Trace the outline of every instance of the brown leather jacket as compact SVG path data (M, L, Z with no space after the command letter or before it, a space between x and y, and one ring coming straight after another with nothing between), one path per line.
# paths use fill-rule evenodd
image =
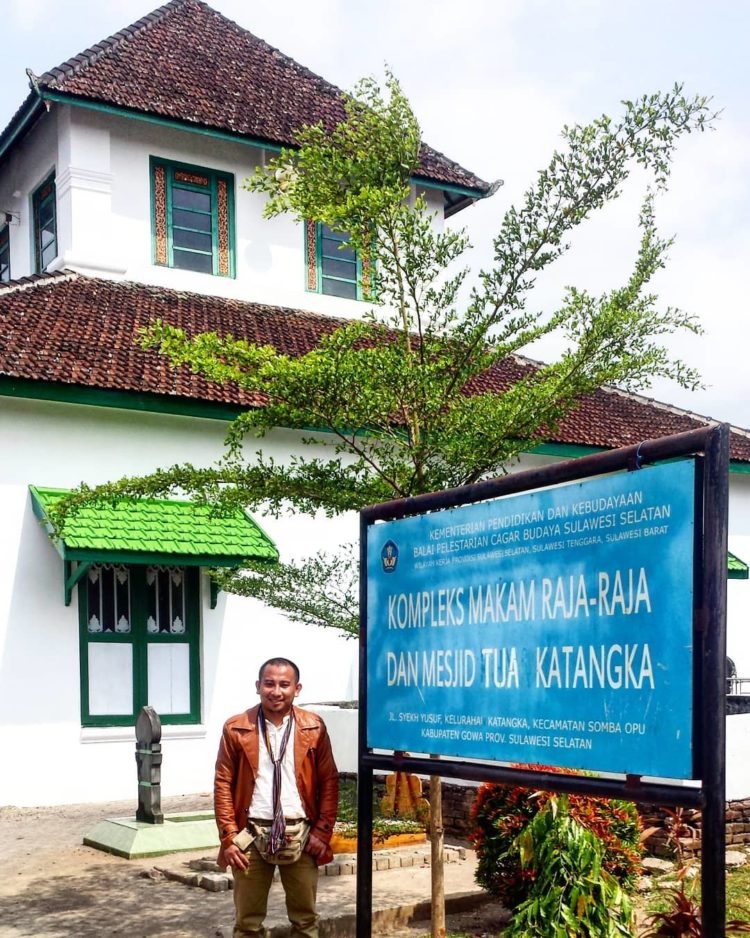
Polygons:
M218 860L220 867L226 867L224 849L231 844L233 837L246 826L247 809L251 802L259 763L259 735L257 729L258 704L252 708L227 720L224 726L216 763L214 789L214 807L221 845ZM295 722L294 759L298 790L308 819L312 822L315 835L328 845L332 835L338 807L338 771L334 760L328 731L318 714L293 706ZM318 861L319 865L330 862L334 854L329 850Z

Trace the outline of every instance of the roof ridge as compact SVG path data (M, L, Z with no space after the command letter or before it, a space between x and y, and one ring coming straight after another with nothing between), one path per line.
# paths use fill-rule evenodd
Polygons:
M236 24L245 33L272 53L277 55L294 66L301 73L306 75L315 80L316 83L323 86L323 90L345 98L352 97L349 93L339 87L301 63L296 59L284 52L279 48L241 26ZM221 16L224 15L215 11Z
M35 83L53 84L62 76L83 72L105 55L111 53L122 43L131 39L137 34L159 22L179 7L192 3L196 3L206 6L201 0L169 0L166 3L127 26L66 60L61 64L46 71L41 76L30 76Z
M55 83L62 76L81 73L93 65L102 57L116 50L120 44L133 38L138 34L160 22L179 8L193 4L202 8L231 24L273 54L277 55L293 66L301 73L313 79L319 86L321 91L339 96L345 95L344 91L317 73L308 68L278 48L215 9L203 0L167 0L169 1L136 21L42 74L32 78L37 83Z
M4 296L10 293L19 292L30 289L44 287L52 283L57 283L75 280L90 279L74 271L65 269L64 270L34 274L24 277L0 283L0 296Z
M110 278L85 275L71 269L64 269L59 271L47 272L0 283L0 298L16 292L45 287L54 284L76 281L100 283L115 289L122 287L145 291L153 295L163 294L167 296L182 297L189 299L195 298L201 301L230 303L242 307L262 308L293 316L302 316L338 325L348 325L352 320L298 307L292 307L227 296L177 288L149 282L124 279L114 280Z
M421 150L429 153L444 161L456 172L462 176L466 176L470 175L476 178L475 174L465 168L455 160L449 157L442 151L426 143L422 138L420 141ZM498 179L490 183L491 191L489 194L494 194L504 183L503 179ZM425 175L417 169L414 174L417 177Z
M647 395L618 388L612 385L604 385L599 389L604 392L617 395L638 401L663 411L705 422L725 423L714 417L656 399ZM732 432L750 438L750 430L734 424L729 423Z
M295 316L301 315L329 323L345 325L358 320L348 319L310 310L222 295L170 287L159 284L126 279L114 281L108 278L86 277L71 271L75 277L86 280L98 280L116 287L121 286L147 290L153 294L163 293L169 295L190 298L194 297L204 301L232 303L241 306L268 309Z
M169 0L156 9L38 76L27 70L33 92L0 136L0 157L11 146L18 131L26 129L41 112L41 105L62 95L72 103L92 106L95 101L132 116L146 115L194 129L198 126L229 133L256 145L265 141L284 147L296 147L296 131L303 126L322 122L329 130L344 118L345 104L351 94L201 0ZM416 177L447 186L470 190L465 199L450 202L451 214L475 198L490 196L497 188L422 140ZM171 62L168 51L175 47L182 53ZM196 24L200 25L205 44L196 38Z
M602 385L598 390L610 394L617 395L637 401L665 412L694 419L699 421L720 423L724 422L708 415L698 413L695 411L662 401L644 394L619 388L614 385ZM547 363L524 356L518 353L512 353L511 357L525 364L537 367L544 367ZM730 427L732 432L750 439L750 430L730 423Z

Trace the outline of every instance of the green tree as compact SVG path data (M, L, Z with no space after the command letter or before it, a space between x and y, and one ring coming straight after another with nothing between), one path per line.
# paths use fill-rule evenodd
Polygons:
M283 612L291 619L302 624L336 629L348 637L356 637L359 633L359 599L358 552L355 544L343 545L338 553L320 551L312 557L270 565L266 562L252 561L239 570L228 568L212 571L212 578L223 591L255 598Z
M513 458L550 433L581 396L606 384L642 389L654 378L672 378L685 387L697 386L697 373L669 354L663 339L677 330L698 331L694 318L674 308L660 309L647 284L663 265L670 242L656 234L653 193L666 187L671 163L680 136L709 126L711 118L705 98L687 98L680 87L625 103L622 117L563 128L563 143L520 202L505 213L494 241L494 264L468 284L468 270L459 263L469 244L464 233L441 230L422 196L414 196L411 180L418 172L421 146L419 126L396 80L388 75L385 94L372 80L364 80L346 103L346 120L329 133L322 125L300 128L296 147L285 150L249 180L247 188L267 194L265 214L320 221L343 233L364 260L363 290L374 303L367 316L329 332L315 349L297 359L228 335L207 334L191 336L165 322L156 322L142 339L145 346L159 348L174 365L186 364L215 382L233 382L266 402L244 413L230 426L225 457L208 469L185 464L91 489L85 486L57 510L58 528L81 501L128 495L165 495L177 489L215 504L217 512L239 506L332 515L386 500L462 485L502 472ZM634 165L643 168L650 179L639 216L640 242L628 281L598 297L571 286L558 307L547 314L532 312L527 303L537 275L568 250L567 236L585 219L619 194ZM497 378L500 364L533 341L556 332L568 343L561 357L503 386ZM311 448L282 465L259 451L245 459L247 437L262 438L277 426L300 430ZM250 575L239 588L273 601L257 575ZM441 851L442 830L432 843Z
M506 211L494 244L494 266L467 285L468 269L458 266L468 243L464 233L438 230L422 196L412 198L411 179L418 168L421 143L418 124L394 77L388 75L385 96L372 80L363 81L346 104L347 119L330 134L320 125L300 129L297 148L285 150L246 183L249 189L267 193L266 216L288 213L298 220L316 219L344 233L366 261L365 293L376 301L363 320L335 329L311 352L296 359L224 334L190 335L158 321L142 339L146 347L158 347L175 365L186 363L217 382L232 381L265 398L265 406L247 411L231 425L226 456L208 469L185 464L92 489L85 486L58 510L58 525L81 500L128 494L165 495L178 488L222 508L245 507L334 514L377 502L465 484L502 472L514 457L549 434L581 396L605 384L644 389L653 378L669 377L686 387L697 387L697 373L669 355L663 338L678 330L699 331L694 318L670 307L662 310L647 289L651 276L663 265L671 241L659 238L654 225L653 190L665 189L676 144L682 135L708 127L712 118L705 98L686 98L680 87L625 103L622 118L563 128L564 147L537 176L520 204ZM635 164L651 173L639 220L641 239L628 282L598 297L570 286L557 309L546 314L528 311L527 302L537 274L568 250L566 239L577 225L618 195ZM294 583L323 584L319 560L277 568L273 573L224 574L223 587L274 602L301 622L327 622L352 633L351 604L341 620L340 582L351 579L350 552L343 560L327 559L338 570L333 590L301 604ZM559 359L501 388L495 379L499 364L534 340L553 333L566 337L567 349ZM311 452L282 465L258 452L249 462L242 455L247 436L261 437L277 426L328 431L305 436Z
M654 378L670 377L686 388L698 386L697 372L670 356L663 339L678 330L700 331L694 317L673 308L658 309L656 297L647 291L650 277L663 266L671 240L660 239L654 226L653 191L665 188L678 138L711 124L706 98L685 98L680 87L626 103L619 122L606 117L562 130L565 148L555 154L518 206L506 211L494 244L495 266L479 273L461 305L468 269L455 266L469 244L463 232L439 231L423 197L411 198L410 180L419 167L419 127L395 79L388 76L386 96L368 79L347 102L347 120L329 134L320 125L300 129L297 148L285 150L247 182L248 188L268 193L265 214L318 219L348 234L349 243L366 257L366 290L377 300L361 321L344 324L325 335L315 349L297 359L225 334L188 335L165 322L155 322L142 339L144 346L159 348L175 366L185 363L217 383L234 382L266 400L264 406L248 410L231 424L224 458L207 469L185 464L91 489L85 485L58 510L58 522L81 501L130 494L166 494L178 488L227 509L242 506L333 515L377 502L465 484L502 472L514 457L547 436L581 396L605 384L641 390ZM574 287L567 288L559 308L546 315L526 309L536 275L569 249L565 237L593 212L617 196L635 164L651 172L652 188L646 191L640 216L641 241L627 283L597 297ZM566 337L567 349L560 357L502 388L497 384L498 365L533 341L552 332ZM242 445L280 426L304 431L310 451L282 465L258 451L246 461Z

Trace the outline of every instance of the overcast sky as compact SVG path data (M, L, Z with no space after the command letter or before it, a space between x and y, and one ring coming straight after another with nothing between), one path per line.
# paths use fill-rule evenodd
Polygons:
M473 263L483 265L505 209L521 194L558 144L561 125L621 112L619 101L684 82L688 92L713 96L713 106L723 112L714 132L687 139L678 152L669 193L657 202L657 220L662 234L677 236L668 267L653 283L663 302L698 314L706 332L702 338L675 339L671 345L691 364L699 368L708 388L691 394L671 385L660 385L644 394L742 427L750 427L750 323L747 316L750 251L750 2L739 0L448 0L281 0L264 4L241 0L212 0L211 6L345 90L364 74L381 77L386 62L399 78L419 118L426 141L487 180L503 179L505 184L492 199L458 214L476 248ZM40 74L155 9L145 0L3 0L5 38L0 63L0 124L5 125L28 91L26 67ZM572 252L543 280L533 305L552 309L566 283L599 291L618 286L628 274L637 243L636 226L641 190L634 184L614 206L576 235Z

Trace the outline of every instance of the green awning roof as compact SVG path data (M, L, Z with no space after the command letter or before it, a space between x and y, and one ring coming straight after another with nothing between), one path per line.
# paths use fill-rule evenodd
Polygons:
M250 516L240 509L228 515L212 515L209 507L189 501L145 498L122 498L114 502L83 507L66 520L62 536L56 539L56 546L65 561L143 564L165 563L183 566L234 566L248 559L278 561L278 551L271 539ZM51 530L47 511L70 491L66 490L30 486L34 513Z
M748 579L750 575L748 565L730 552L728 552L728 579Z

